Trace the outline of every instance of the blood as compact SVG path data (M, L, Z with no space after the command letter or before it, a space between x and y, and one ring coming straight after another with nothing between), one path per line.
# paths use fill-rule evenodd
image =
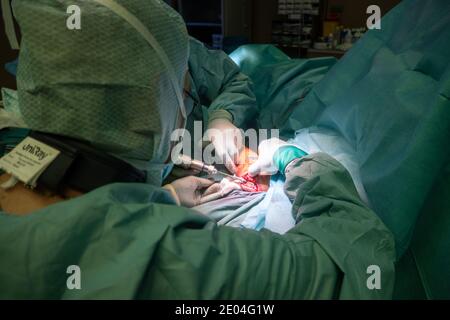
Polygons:
M246 183L241 183L241 188L243 191L252 192L258 192L263 191L261 186L257 184L256 180L247 173L247 174L241 177L247 181Z
M240 153L240 161L237 167L237 176L241 177L246 180L246 183L241 183L240 186L243 191L252 192L261 192L269 190L270 176L261 176L253 177L248 174L248 169L257 159L257 154L250 149L246 148Z

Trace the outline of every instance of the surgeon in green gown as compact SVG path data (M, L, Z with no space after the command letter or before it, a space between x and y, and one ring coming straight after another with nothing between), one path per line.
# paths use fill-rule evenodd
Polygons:
M243 137L239 129L247 127L253 123L258 111L255 95L252 90L252 84L248 76L241 73L237 65L223 51L211 50L194 38L190 38L189 42L190 52L188 65L189 69L185 85L188 97L186 106L193 109L188 120L188 129L193 136L193 121L202 121L206 120L207 124L204 129L211 129L205 130L204 141L209 141L213 143L216 154L229 171L234 174L240 151L243 145Z
M349 174L337 161L322 153L307 156L279 141L271 148L260 148L264 154L253 174L266 165L286 176L285 190L292 202L297 226L283 236L265 230L258 232L219 226L208 218L177 204L172 191L155 183L110 183L86 194L65 185L57 194L49 194L44 188L28 189L20 182L7 188L3 183L11 178L9 174L2 174L0 228L0 298L53 299L387 299L392 296L395 252L392 235L382 222L360 199ZM182 19L165 4L155 0L134 2L116 1L114 7L95 1L80 3L83 12L90 12L83 21L83 33L71 33L59 25L69 1L57 2L16 0L13 7L23 35L18 81L19 104L25 123L33 130L80 139L145 171L150 177L161 178L170 158L170 133L186 121L186 111L178 100L188 67L189 42ZM188 194L184 191L193 178L188 176L185 183L171 185L178 197L192 202L208 187L200 182ZM68 287L71 266L78 266L81 272L80 287ZM241 113L228 109L234 121L241 121ZM125 67L120 65L131 54L137 58ZM43 41L50 33L58 41ZM84 47L75 54L73 48ZM87 66L76 62L85 61Z

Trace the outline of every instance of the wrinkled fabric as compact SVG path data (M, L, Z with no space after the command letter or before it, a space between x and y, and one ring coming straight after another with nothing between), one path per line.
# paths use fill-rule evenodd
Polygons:
M244 228L259 231L266 229L275 233L284 234L295 226L295 221L292 216L292 203L284 193L284 185L285 181L282 177L277 175L272 178L269 189L265 192L251 192L240 190L236 190L222 198L194 207L193 209L209 217L215 221L220 225L239 228Z
M214 118L229 118L238 127L246 128L250 126L258 111L256 99L252 89L252 82L246 75L242 74L236 64L222 51L210 50L197 40L189 37L189 58L188 62L189 70L187 77L189 85L189 95L185 100L185 106L188 117L186 128L192 135L191 151L196 149L210 120ZM148 172L149 183L160 186L167 174L161 172L165 167L159 158L166 158L167 150L160 149L156 161L150 161L132 157L128 154L114 154L140 169ZM118 64L122 70L128 64L136 64L134 52L130 52L126 58ZM194 137L194 121L202 121L202 134ZM157 113L165 119L163 124L168 124L167 119L173 119L173 111L169 116ZM166 141L160 144L161 147L171 145L167 141L169 134L165 134L162 140ZM154 116L149 112L146 116L154 120ZM18 61L11 63L17 68ZM18 98L14 105L18 108ZM154 125L148 125L148 130ZM165 129L161 131L173 132Z
M207 48L200 42L194 38L190 38L189 45L190 45L189 68L190 81L192 85L190 92L197 104L192 117L196 120L205 121L204 126L206 129L209 118L214 116L215 112L226 111L232 115L232 121L235 126L239 128L246 128L250 126L258 111L258 108L251 81L249 77L240 72L240 68L223 51L217 50L211 50Z
M257 114L258 108L255 96L253 92L252 83L249 77L240 72L239 68L230 57L221 51L208 49L206 46L190 36L189 41L189 58L188 62L189 68L188 80L190 84L190 88L189 92L194 99L188 97L185 101L185 106L188 114L194 113L195 117L190 120L199 120L208 123L211 114L218 114L217 111L225 111L232 116L230 120L238 127L248 127L251 122ZM18 64L18 59L7 65L7 69L15 77ZM127 60L133 60L132 54Z
M311 127L296 131L295 138L289 140L290 143L294 143L300 148L310 154L314 153L323 152L331 156L338 161L349 171L359 195L366 205L371 206L360 175L359 166L356 150L342 138L340 134L332 130L321 127Z
M6 111L2 108L0 108L0 130L5 128L24 127L23 125L23 121L21 121L21 118L16 117L14 114Z
M417 271L420 277L419 285L424 289L424 298L433 299L450 299L450 233L450 160L448 166L442 170L425 204L416 226L415 233L411 243L410 252L413 257L413 266ZM403 291L399 290L397 297L402 298L409 295L411 284L417 285L417 282L413 282L409 281L408 285Z
M299 224L283 236L264 230L260 232L219 226L207 217L188 209L175 206L168 192L145 184L115 184L103 187L78 198L53 205L22 218L0 213L0 298L55 299L311 299L387 299L391 298L394 279L393 262L395 258L394 242L391 234L381 221L359 198L350 176L340 164L325 154L315 154L298 161L287 174L287 193L294 204L293 215ZM374 263L382 269L381 290L368 290L366 268ZM75 264L81 268L81 290L68 290L66 283L68 276L67 267Z
M19 105L18 100L18 96L17 91L11 89L5 88L1 88L1 92L2 104L3 108L8 112L15 114L17 117L21 117Z
M258 205L247 212L245 219L241 224L242 227L260 231L264 228L276 233L283 234L287 232L295 226L295 221L291 213L292 209L292 204L284 192L285 179L278 176L271 179L270 188L266 193L263 200Z
M282 121L268 123L277 124L286 139L295 138L298 143L309 144L312 150L332 153L350 172L360 195L383 220L395 235L398 257L398 272L401 276L396 289L396 298L450 298L449 254L450 250L449 197L449 185L450 150L447 145L450 131L450 76L449 62L450 52L450 3L445 0L430 1L404 0L382 19L382 29L369 31L310 91L305 99L292 104L292 108L285 113ZM271 65L276 70L278 64L289 63L277 49L266 46L245 47L248 52L241 60L234 59L252 79L258 99L263 99L262 107L270 116L270 110L283 108L283 102L291 102L298 94L300 87L291 86L295 78L286 78L255 65ZM268 83L285 83L280 92L266 98L263 93L267 91ZM267 116L258 121L264 125ZM278 111L272 119L278 119Z
M261 192L257 193L238 190L233 191L224 198L213 201L194 207L193 210L201 213L217 222L217 224L232 227L239 228L251 210L258 207L265 197L266 192Z
M321 153L298 159L286 169L286 178L285 191L293 204L293 212L296 223L310 236L317 237L319 242L342 270L346 270L341 288L347 293L352 292L357 295L366 290L367 286L363 287L357 284L361 279L361 274L367 271L369 266L376 265L382 270L382 277L388 276L388 279L381 280L382 284L392 288L394 281L395 244L393 236L380 219L373 220L372 211L365 206L359 197L350 175L341 164L331 157ZM357 220L349 224L350 230L347 238L340 222L349 214L359 210ZM364 252L363 248L374 241L378 244ZM371 264L360 263L361 255L365 256L366 262ZM383 261L382 266L377 261ZM347 245L339 241L346 241ZM328 212L322 216L323 211ZM336 213L342 211L342 215ZM340 297L346 297L346 293ZM389 261L384 260L387 256Z
M18 99L16 91L5 88L1 88L0 114L0 130L6 128L26 128L26 125L23 120L20 114L20 111L18 107Z
M280 129L280 136L284 138L292 138L297 128L298 120L294 117L290 117L293 111L298 108L315 84L319 82L336 62L336 58L300 59L291 59L281 51L270 45L244 45L229 55L239 66L242 72L249 76L254 84L254 92L258 102L259 110L257 121L258 128L267 129ZM286 128L286 124L291 125Z
M359 190L363 186L367 197L367 201L395 235L399 257L408 248L419 214L444 167L449 163L450 155L448 140L450 129L450 41L450 2L445 0L405 0L383 17L381 30L370 30L324 77L321 73L320 82L306 90L298 84L303 78L294 72L295 68L286 71L284 64L290 66L294 64L292 59L283 61L278 54L268 63L258 67L251 63L251 58L261 53L262 57L270 56L266 48L253 47L241 62L242 70L252 78L257 96L263 110L259 118L262 127L279 128L283 137L293 138L297 130L315 127L326 128L339 136L341 141L355 151L354 160L359 170L360 179ZM307 60L302 64L317 63L325 60Z
M269 190L259 199L257 204L252 203L243 207L242 204L248 202L246 193L242 192L231 197L227 197L199 206L199 210L222 224L230 226L237 227L237 222L235 217L239 217L241 227L257 230L264 228L274 232L282 234L286 232L294 226L295 222L291 215L291 211L292 205L287 197L283 194L284 179L279 176L274 176L271 181ZM341 136L334 131L325 128L315 127L298 130L294 138L287 141L294 144L303 150L310 154L321 152L327 153L342 164L349 172L360 197L366 204L370 206L367 194L361 181L358 164L355 151L345 141ZM227 217L230 219L223 219Z
M373 209L395 234L399 254L403 253L409 245L420 210L442 167L449 158L448 140L450 129L449 97L450 83L450 3L446 1L403 1L383 19L382 31L372 30L340 61L312 91L302 105L291 114L302 124L298 127L322 126L336 131L356 150L361 179Z

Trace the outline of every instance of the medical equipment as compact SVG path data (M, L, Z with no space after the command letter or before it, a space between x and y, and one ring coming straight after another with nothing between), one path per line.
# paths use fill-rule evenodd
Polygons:
M247 181L245 179L232 175L226 173L218 170L212 165L208 165L205 163L201 161L193 159L185 155L179 155L177 163L176 161L176 165L185 169L192 169L212 175L219 174L225 177L231 178L233 180L238 181L242 183L246 183Z

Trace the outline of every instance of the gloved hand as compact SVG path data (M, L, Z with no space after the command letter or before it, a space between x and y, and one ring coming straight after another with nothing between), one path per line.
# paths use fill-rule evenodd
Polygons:
M284 174L285 169L289 163L297 158L300 158L308 154L296 146L288 143L277 138L273 138L262 142L261 142L258 148L258 152L259 156L257 161L249 167L249 173L252 177L259 175L273 175L280 171L283 175Z
M239 190L241 189L240 185L234 182L229 180L225 177L220 183L216 183L211 186L203 193L202 198L202 203L204 203L217 200L222 198L226 196L232 192L234 190Z
M243 136L241 130L236 127L232 122L226 119L215 119L210 123L203 139L205 141L210 141L214 146L214 148L217 156L232 174L236 173L236 164L238 161L240 152L243 146Z
M190 208L196 206L205 202L215 192L219 192L215 186L216 185L213 181L206 179L193 176L182 178L164 186L163 188L171 192L172 196L176 199L178 205ZM204 197L208 196L208 198Z

